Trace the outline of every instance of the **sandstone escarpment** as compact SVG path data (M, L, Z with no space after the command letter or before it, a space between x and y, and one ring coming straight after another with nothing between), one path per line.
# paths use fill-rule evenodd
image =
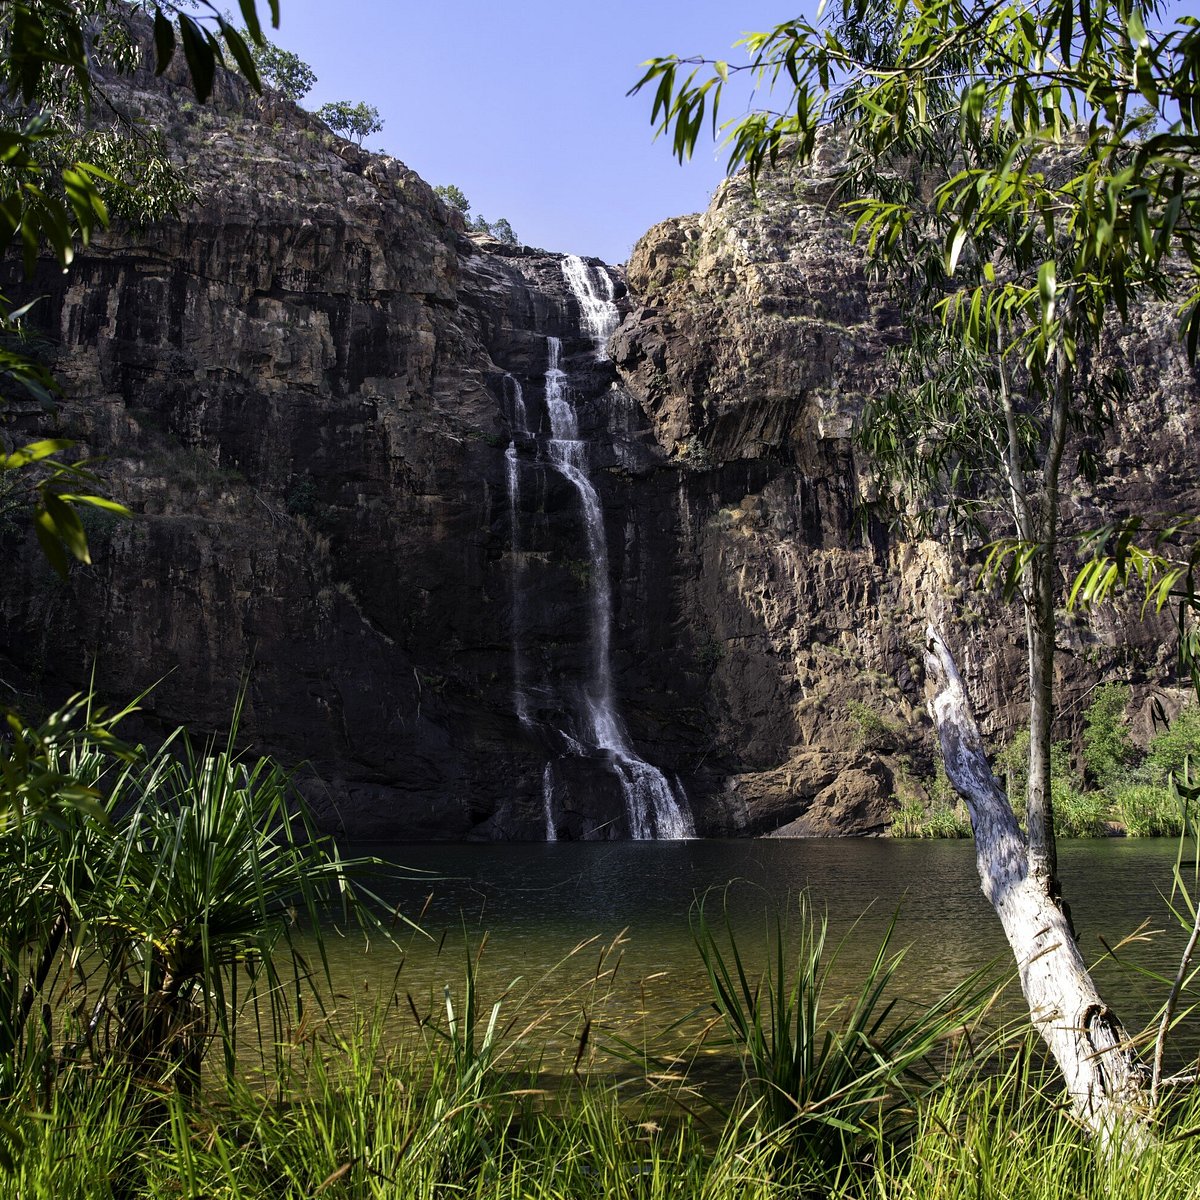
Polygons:
M708 711L729 765L709 819L724 828L764 830L785 816L780 832L813 834L865 829L880 814L879 798L904 789L929 768L918 646L930 616L948 625L986 730L999 744L1023 721L1024 655L1019 613L974 586L978 559L960 544L952 558L932 543L906 544L876 524L871 470L851 438L865 401L887 383L887 348L902 339L901 317L867 275L820 164L804 177L770 181L753 193L744 178L727 181L704 214L667 221L647 233L627 266L633 309L612 343L623 381L643 406L669 459L689 477L694 503L686 558L698 567L683 600L689 623L715 646ZM1151 303L1135 310L1110 352L1124 357L1133 393L1102 453L1107 469L1097 485L1072 477L1066 490L1066 529L1089 529L1126 512L1194 508L1199 497L1194 472L1197 378L1178 345L1171 306ZM1063 714L1058 737L1077 730L1088 692L1102 676L1131 681L1140 706L1172 675L1169 624L1129 608L1102 611L1088 621L1064 613L1056 669ZM745 494L728 501L720 489L740 463L748 480Z
M624 323L597 360L557 255L469 236L424 182L395 159L365 154L279 98L259 99L225 76L213 107L196 107L182 88L143 76L113 95L164 131L199 190L195 205L150 229L111 229L63 274L48 267L26 292L42 296L32 315L66 398L56 411L11 410L13 435L45 431L76 439L136 515L131 522L92 521L95 563L58 582L22 530L4 534L9 570L0 585L0 675L11 688L53 699L95 680L100 695L122 700L150 686L141 728L150 734L179 722L220 729L245 681L244 736L301 770L326 825L370 837L543 837L546 763L558 762L562 837L621 836L623 815L602 758L563 750L571 696L584 688L595 650L588 629L594 592L577 489L546 463L548 340L559 339L608 543L613 686L636 751L686 790L702 834L851 834L881 829L892 796L931 771L919 662L920 624L931 609L958 619L965 667L990 732L999 739L1019 723L1022 658L1015 625L933 546L900 544L870 516L869 473L850 437L864 398L881 385L898 318L865 274L818 176L752 197L740 182L724 187L707 213L658 225L635 249L625 287L610 269ZM1072 489L1073 519L1094 523L1121 502L1188 500L1196 379L1171 343L1168 312L1140 309L1126 343L1139 394L1109 452L1110 481ZM1169 647L1126 615L1106 614L1090 627L1065 623L1061 675L1069 714L1105 670L1148 686L1165 678ZM514 699L524 672L529 711Z
M401 162L363 153L290 104L252 96L236 79L224 77L213 107L195 107L185 90L144 76L113 94L128 109L165 130L199 197L178 219L141 230L113 228L62 274L48 266L26 291L41 295L32 318L67 398L56 412L17 411L13 435L51 430L102 461L101 472L136 519L92 522L94 566L74 568L66 586L55 579L22 532L9 537L11 569L2 588L4 678L13 686L53 697L86 685L93 670L100 695L125 698L155 684L142 707L149 732L181 722L219 729L244 681L248 695L242 733L304 771L326 821L366 836L540 835L541 750L519 731L512 709L508 515L504 499L505 373L541 377L549 333L566 339L568 353L589 357L556 256L527 251L514 255L474 237ZM562 562L551 566L547 623L567 645L586 601ZM569 542L578 519L560 490L530 499L558 541ZM625 471L647 457L632 437L621 455Z

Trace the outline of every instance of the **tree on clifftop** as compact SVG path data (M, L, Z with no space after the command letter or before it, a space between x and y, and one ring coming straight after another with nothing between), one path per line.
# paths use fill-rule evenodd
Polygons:
M262 82L278 91L291 101L298 103L309 93L318 80L315 71L295 53L282 48L269 41L265 41L260 45L250 44L251 54Z
M353 104L345 100L322 105L315 114L328 125L334 132L353 140L361 146L366 138L382 131L384 125L377 108L364 102Z
M453 184L439 185L434 187L434 193L452 208L456 210L465 217L469 215L471 204L460 188Z
M1143 0L834 0L825 19L792 21L742 39L746 62L654 59L636 89L654 87L653 119L685 159L706 123L716 132L721 94L732 75L744 71L783 102L727 123L731 168L763 169L810 160L823 127L836 131L839 192L855 233L875 266L902 296L913 333L899 360L896 386L866 416L861 435L880 470L898 487L904 509L944 536L985 524L990 537L1008 534L1003 568L1026 616L1031 732L1027 794L1028 844L987 764L961 683L939 631L930 630L928 662L947 769L971 809L983 885L1014 946L1033 1020L1063 1069L1077 1114L1102 1139L1112 1138L1140 1110L1143 1075L1122 1028L1092 986L1059 898L1050 793L1050 745L1060 494L1064 473L1095 470L1084 435L1102 430L1127 384L1100 352L1113 310L1124 317L1135 289L1165 297L1184 292L1182 334L1194 358L1200 335L1200 22L1187 16L1162 31L1152 26L1163 7Z

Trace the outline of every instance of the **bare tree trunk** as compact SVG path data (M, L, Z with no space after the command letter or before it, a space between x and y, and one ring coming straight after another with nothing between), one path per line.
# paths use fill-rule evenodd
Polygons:
M1032 567L1032 593L1025 608L1028 660L1030 752L1026 800L1026 823L1029 835L1028 857L1031 874L1046 886L1051 896L1058 899L1057 862L1051 783L1051 752L1053 713L1054 614L1053 607L1053 562L1050 554L1045 554Z
M1031 593L1026 599L1026 620L1029 674L1030 730L1030 759L1027 790L1028 859L1030 874L1044 886L1053 900L1059 900L1051 779L1055 626L1055 579L1057 563L1059 475L1067 438L1072 369L1060 351L1042 467L1040 512L1037 517L1039 552L1031 562Z
M1067 917L1052 895L1052 881L1031 869L1031 856L1007 798L991 772L969 701L952 657L937 629L927 629L926 672L934 691L929 706L940 737L947 776L969 806L982 889L998 915L1015 958L1032 1022L1061 1069L1077 1118L1105 1145L1139 1145L1148 1140L1143 1069L1118 1018L1100 997L1082 959Z

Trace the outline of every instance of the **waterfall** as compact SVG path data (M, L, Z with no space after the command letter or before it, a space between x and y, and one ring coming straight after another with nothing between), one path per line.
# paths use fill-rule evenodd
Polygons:
M591 650L590 677L583 696L584 739L607 756L623 793L630 834L634 839L677 839L695 835L684 797L682 805L661 772L637 755L624 728L613 697L610 657L612 605L607 542L600 499L588 475L587 446L579 437L578 421L568 393L567 377L561 366L561 341L550 336L544 388L552 435L545 445L551 464L578 493L583 517L589 564L589 638Z
M516 443L517 435L528 436L527 417L521 384L509 373L505 378L506 399L510 401L510 432L512 436L505 455L507 488L510 514L511 553L513 562L511 574L511 609L513 672L513 708L522 726L528 729L531 725L526 684L523 637L524 619L524 574L520 534L520 466Z
M514 376L505 375L504 404L511 438L505 455L512 556L513 709L526 730L547 741L562 758L600 764L612 773L622 796L629 835L635 839L677 839L695 836L687 797L677 779L674 784L636 752L622 719L614 692L611 664L613 605L606 532L600 498L591 478L587 443L581 438L559 337L549 336L544 380L548 436L530 429L523 391ZM539 454L534 469L552 468L578 495L588 564L586 637L588 652L584 682L569 699L537 665L538 656L528 657L528 554L521 524L521 455L535 441ZM590 337L597 361L606 360L608 340L620 320L611 277L601 268L592 268L576 255L562 259L561 269L580 310L582 331ZM554 759L545 764L542 779L542 804L546 841L557 840L556 808L561 808L563 776L556 790ZM563 720L551 715L550 702L568 713ZM530 696L537 696L536 713Z
M553 815L554 793L552 764L547 761L543 774L543 805L545 824L545 839L548 843L557 841L557 835Z
M590 267L577 255L567 255L562 260L562 272L579 305L584 328L593 341L597 359L607 359L607 342L619 323L620 317L615 301L612 280L605 270Z

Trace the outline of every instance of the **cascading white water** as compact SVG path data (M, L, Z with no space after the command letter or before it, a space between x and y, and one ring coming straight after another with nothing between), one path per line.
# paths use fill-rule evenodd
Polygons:
M593 341L597 359L607 359L607 343L621 319L615 301L612 280L606 271L590 267L583 259L575 255L566 255L561 262L563 274L579 306L584 327Z
M553 815L554 801L553 776L552 765L548 762L544 768L543 777L543 807L545 823L545 841L550 842L557 842L557 833Z
M514 434L528 435L527 412L524 400L523 389L519 381L510 373L506 373L505 377L506 397L510 405L510 428Z
M580 498L589 558L591 673L583 700L587 737L594 747L607 752L623 793L631 837L640 840L656 838L667 840L695 836L686 801L681 805L663 774L636 754L621 721L613 697L610 660L610 639L612 604L606 535L599 497L587 473L587 446L579 437L577 417L569 399L566 374L561 368L561 340L549 337L545 389L552 436L546 444L551 463L576 490Z
M506 396L510 403L510 432L514 435L506 451L506 476L510 516L510 532L513 563L511 574L511 607L513 670L513 700L514 710L523 727L529 728L531 724L526 684L523 638L524 618L524 574L520 536L520 466L515 437L519 435L528 436L527 419L523 393L520 383L511 374L505 376Z

